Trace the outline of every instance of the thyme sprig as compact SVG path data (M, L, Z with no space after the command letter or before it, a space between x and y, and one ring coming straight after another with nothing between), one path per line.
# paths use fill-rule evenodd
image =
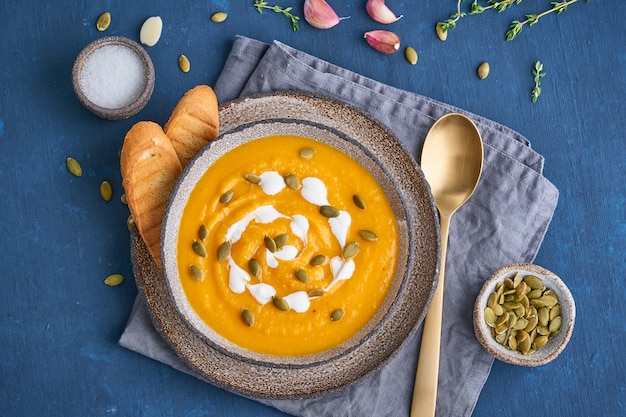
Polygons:
M541 82L541 78L547 74L543 72L543 65L540 61L536 61L534 65L532 70L532 74L534 78L535 85L531 93L531 99L534 104L541 93L541 88L540 86Z
M478 0L473 0L467 12L462 10L461 4L464 0L457 0L457 10L450 15L448 19L438 22L438 24L444 32L455 28L458 22L462 17L481 14L490 9L496 10L499 13L506 11L514 5L519 4L524 0L487 0L488 5L480 4ZM516 38L522 30L525 25L532 26L537 23L540 18L548 14L553 13L559 14L565 11L569 5L577 2L579 0L562 0L551 2L551 8L541 13L535 14L527 14L525 20L513 20L505 36L506 40L510 41ZM591 0L584 0L588 2Z
M263 9L267 9L277 13L280 13L291 21L292 30L294 31L299 30L299 17L291 13L292 7L288 7L284 8L278 5L269 6L267 1L263 0L254 0L254 6L259 14L262 14Z

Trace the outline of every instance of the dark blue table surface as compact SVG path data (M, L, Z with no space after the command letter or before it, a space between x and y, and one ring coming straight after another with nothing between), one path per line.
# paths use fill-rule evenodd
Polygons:
M281 416L280 412L209 385L117 345L136 294L129 255L128 210L120 201L119 151L126 131L138 120L153 120L163 125L180 96L195 84L215 83L237 33L267 42L275 39L379 81L440 100L501 122L528 137L535 149L546 157L544 175L560 189L560 202L535 262L564 278L577 301L578 315L570 345L554 362L539 368L521 368L496 361L473 415L520 416L527 406L538 415L589 416L626 416L626 313L626 104L626 5L624 1L577 1L562 14L546 16L509 43L503 37L511 21L549 7L549 1L526 1L503 13L490 12L464 18L443 43L434 34L434 24L456 9L456 0L422 1L387 0L389 7L405 17L387 28L368 19L363 0L350 2L330 1L338 14L352 16L327 32L314 29L302 20L301 30L294 32L285 18L269 11L259 15L250 0L184 1L54 1L3 0L0 4L0 248L0 416ZM152 14L161 16L165 25L158 45L148 49L156 70L156 86L150 102L140 113L124 121L103 121L83 108L73 93L70 74L74 59L84 46L102 35L122 35L138 40L141 23ZM419 52L418 65L408 65L401 52L387 57L372 50L362 38L365 30L392 29ZM544 63L543 92L536 103L531 103L532 65L537 59ZM84 175L77 179L66 172L65 158L72 155L82 163ZM113 21L107 33L96 32L95 21L103 11L110 11ZM112 182L114 199L105 203L98 194L101 180ZM117 288L104 285L102 280L111 273L122 273L127 280ZM482 60L491 63L491 75L480 81L474 72ZM191 60L191 71L184 75L176 65L180 53ZM284 0L280 2L302 17L302 0ZM216 10L229 12L226 22L214 25L209 19Z

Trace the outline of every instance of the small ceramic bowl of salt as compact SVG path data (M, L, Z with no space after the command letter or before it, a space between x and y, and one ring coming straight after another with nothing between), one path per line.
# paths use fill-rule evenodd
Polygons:
M153 91L155 78L153 64L148 54L139 44L128 38L117 36L108 36L96 40L87 45L79 54L74 64L72 74L74 90L81 103L94 114L104 119L113 120L125 119L139 112L148 103Z

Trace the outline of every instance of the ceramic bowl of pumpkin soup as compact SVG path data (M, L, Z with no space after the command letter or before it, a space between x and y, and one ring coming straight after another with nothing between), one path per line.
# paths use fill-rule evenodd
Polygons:
M180 356L203 377L227 389L250 396L270 398L304 398L339 389L364 377L387 361L422 320L435 283L439 247L435 208L420 170L405 150L388 131L349 109L314 97L285 96L254 99L263 101L279 102L288 114L291 100L334 108L354 121L363 121L364 133L347 134L314 116L306 120L287 118L257 120L232 127L226 123L226 132L201 151L186 168L173 191L163 224L162 243L163 274L169 300L151 303L159 280L139 279L156 324ZM237 116L245 118L248 102L239 102ZM228 122L228 108L219 113Z

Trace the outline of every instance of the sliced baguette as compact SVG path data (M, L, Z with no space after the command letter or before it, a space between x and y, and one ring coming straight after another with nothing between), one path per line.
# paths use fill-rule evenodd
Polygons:
M217 98L212 88L206 85L199 85L186 92L177 104L164 128L165 133L171 141L181 163L184 168L200 149L219 135L219 119Z
M155 123L142 121L137 123L130 129L125 138L120 157L122 181L130 210L133 216L136 227L158 267L162 268L160 253L160 238L162 222L171 191L182 171L182 167L172 144L159 125Z

